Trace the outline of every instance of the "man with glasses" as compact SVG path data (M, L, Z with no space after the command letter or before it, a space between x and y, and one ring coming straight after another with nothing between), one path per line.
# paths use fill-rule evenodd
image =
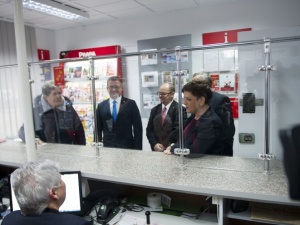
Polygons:
M110 98L100 103L97 108L96 115L97 123L98 141L103 142L104 147L110 147L131 149L142 150L142 137L143 131L140 113L135 101L122 96L122 82L120 78L116 76L112 76L107 81L107 88Z
M156 106L152 108L150 116L146 130L146 134L150 144L153 151L159 151L161 152L172 143L176 143L178 138L179 115L178 110L178 103L174 100L175 88L172 83L163 83L160 87L158 94L161 103ZM182 107L183 113L183 124L187 117L186 111L184 107Z

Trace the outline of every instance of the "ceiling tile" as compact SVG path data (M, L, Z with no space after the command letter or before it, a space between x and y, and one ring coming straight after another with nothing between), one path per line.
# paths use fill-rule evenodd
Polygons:
M99 7L95 7L95 9L101 11L99 12L109 13L114 12L121 11L133 8L137 8L137 7L141 8L141 5L132 0L124 0L126 1L117 2L100 6Z
M117 19L108 15L97 15L92 17L87 20L82 20L80 23L84 25L88 25L100 23L111 22L116 20Z
M100 0L102 1L96 0L83 0L85 1L80 0L79 0L72 1L73 4L79 6L91 8L93 7L109 4L118 2L127 1L125 0Z
M195 2L192 0L184 0L186 1L178 0L167 0L169 1L165 1L154 4L148 5L149 8L154 11L159 13L162 12L168 12L193 8L197 6Z
M119 19L129 18L135 17L139 16L139 17L153 14L154 13L145 8L134 8L132 9L124 10L116 12L113 12L108 15L110 15Z
M70 21L53 16L48 15L30 10L24 9L24 23L32 26L41 27L54 30L84 25L107 22L125 18L141 17L147 15L152 15L156 13L160 13L176 11L208 5L226 4L227 2L242 1L243 0L56 0L56 1L79 9L87 12L90 16L90 18L80 21ZM13 21L14 17L14 8L11 0L0 0L0 20L9 21Z

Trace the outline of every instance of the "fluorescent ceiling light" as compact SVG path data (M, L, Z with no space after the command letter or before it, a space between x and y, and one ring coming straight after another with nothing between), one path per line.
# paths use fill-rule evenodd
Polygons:
M77 9L52 0L23 0L23 7L29 9L35 10L44 13L59 17L70 20L78 20L82 19L89 18L89 14L85 12L81 11Z

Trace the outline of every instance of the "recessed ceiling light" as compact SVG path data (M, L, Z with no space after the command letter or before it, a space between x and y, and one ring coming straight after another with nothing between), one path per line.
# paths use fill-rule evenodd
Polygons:
M80 10L63 4L52 0L23 0L23 7L29 9L39 11L39 12L48 14L66 19L71 20L80 20L82 19L89 18L89 14Z

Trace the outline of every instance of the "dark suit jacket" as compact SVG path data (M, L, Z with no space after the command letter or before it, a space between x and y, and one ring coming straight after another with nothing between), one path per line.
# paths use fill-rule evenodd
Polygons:
M222 155L222 142L220 137L222 130L222 122L218 115L214 111L210 106L209 108L201 117L198 121L189 131L184 137L184 148L190 149L190 156L195 156L195 154L203 154ZM191 121L194 120L194 114L188 118L184 128L186 128ZM171 149L173 153L174 149L179 147L177 142L177 144L173 145Z
M142 135L143 131L140 113L135 101L122 96L119 110L116 123L113 122L110 108L109 99L99 103L97 109L96 113L98 141L102 141L105 147L111 147L142 150Z
M23 216L19 210L17 211L12 212L6 216L3 220L2 225L55 225L89 225L90 223L82 218L81 217L69 214L61 213L55 210L48 209L46 211L39 215L31 216Z
M223 145L222 155L229 156L233 156L233 144L234 140L235 128L232 111L232 108L229 97L227 96L213 91L212 100L211 98L210 105L215 111L222 121L223 125L223 129L221 137L222 137L222 141Z
M176 143L178 138L179 119L178 110L178 103L174 100L171 105L165 118L164 124L162 124L161 118L162 104L158 104L158 105L151 109L151 111L148 123L146 130L146 133L147 137L153 151L155 145L158 143L162 144L166 149L171 143ZM183 125L185 122L187 117L185 108L183 106L182 109Z
M178 138L179 119L178 110L178 103L175 101L173 101L169 109L164 121L164 124L162 124L162 115L161 117L162 109L162 104L159 104L153 108L152 108L146 130L146 135L151 146L152 150L153 150L155 145L158 143L162 144L165 148L169 146L172 143L176 143ZM183 109L183 124L185 123L187 116L186 111L184 107L182 107Z

